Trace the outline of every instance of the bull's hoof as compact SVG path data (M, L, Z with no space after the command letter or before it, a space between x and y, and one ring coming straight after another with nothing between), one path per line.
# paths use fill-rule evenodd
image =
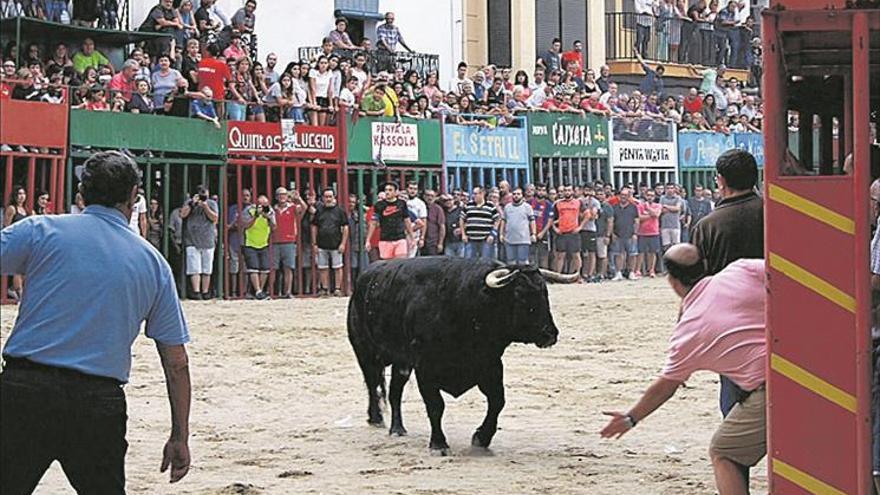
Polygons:
M381 415L374 417L370 417L367 422L371 426L379 428L384 428L385 424L383 419Z
M389 432L389 435L392 436L402 437L407 435L408 433L406 429L401 425L392 425Z
M477 430L472 437L472 444L471 442L472 447L481 448L487 449L491 442L491 437L487 438L483 438L480 430Z
M430 450L431 455L433 456L446 457L451 455L451 449L448 447L440 448L436 448L432 447Z

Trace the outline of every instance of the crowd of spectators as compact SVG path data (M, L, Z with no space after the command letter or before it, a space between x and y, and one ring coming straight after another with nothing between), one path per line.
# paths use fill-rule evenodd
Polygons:
M723 64L738 69L752 69L760 56L760 42L753 15L745 16L741 13L749 7L746 0L650 0L635 0L635 4L636 50L645 58L681 63L697 63L714 66Z

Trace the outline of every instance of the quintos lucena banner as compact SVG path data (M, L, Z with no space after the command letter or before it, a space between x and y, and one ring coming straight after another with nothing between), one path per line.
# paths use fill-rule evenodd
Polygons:
M269 123L238 121L228 121L227 147L230 154L250 153L258 155L278 155L307 158L319 158L336 159L338 151L338 135L336 127L322 127L302 125L294 125L293 120L282 120L282 123Z
M613 118L611 122L611 152L609 157L611 168L642 169L676 169L678 164L677 154L676 135L674 124L647 119L625 118Z
M372 155L374 159L379 158L386 160L417 162L419 158L418 126L415 124L373 121L371 127Z

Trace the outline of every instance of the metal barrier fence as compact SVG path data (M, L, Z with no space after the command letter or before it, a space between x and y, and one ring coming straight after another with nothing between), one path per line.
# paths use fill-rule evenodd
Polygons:
M583 185L600 180L607 182L611 180L607 158L550 157L546 158L539 157L532 160L533 176L536 182L546 184L550 187L558 187L564 184Z

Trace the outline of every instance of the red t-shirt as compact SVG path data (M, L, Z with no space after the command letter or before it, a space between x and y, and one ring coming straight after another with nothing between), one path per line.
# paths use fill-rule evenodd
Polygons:
M558 228L562 234L577 232L580 224L580 213L582 208L582 204L580 200L576 198L558 200L554 205L556 216L558 219Z
M698 113L702 111L703 102L701 97L697 96L694 100L690 100L690 99L686 97L683 102L683 106L684 110L688 113Z
M637 206L639 215L644 215L653 212L658 215L645 220L640 219L639 222L638 235L647 236L653 236L660 235L659 218L659 214L663 207L658 203L654 203L640 202Z
M131 100L134 81L127 80L124 75L121 71L114 75L109 84L109 89L112 91L120 91L125 101L128 102Z
M11 97L12 87L4 82L5 83L0 83L0 100L6 99L10 99Z
M298 237L298 229L299 219L296 213L296 206L289 204L282 209L277 206L275 208L276 221L277 225L272 235L272 243L292 243L297 241Z
M380 229L376 228L373 234L369 240L371 246L378 246L380 239ZM375 212L374 206L370 206L366 213L365 218L369 223L374 218Z
M606 111L609 109L605 105L598 101L594 104L592 104L590 99L585 99L581 102L580 106L582 109L587 110L593 109L602 111Z
M200 61L197 68L198 76L199 88L206 86L210 87L213 92L213 100L223 100L224 98L227 83L232 77L231 73L227 64L213 57L207 56Z

